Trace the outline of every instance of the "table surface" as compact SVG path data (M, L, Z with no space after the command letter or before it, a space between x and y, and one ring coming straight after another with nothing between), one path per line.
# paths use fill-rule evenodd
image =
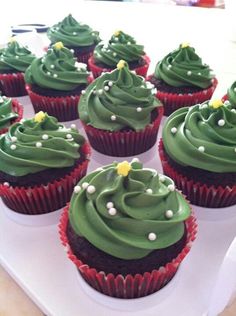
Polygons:
M227 17L224 10L165 6L150 4L68 1L66 7L60 5L53 11L53 4L49 4L47 15L43 6L30 11L32 20L30 21L27 10L20 15L16 15L18 2L11 17L5 16L6 25L14 18L14 24L30 22L34 20L38 22L52 24L63 18L70 11L78 20L82 20L101 32L102 39L107 39L115 29L121 29L135 37L137 41L144 44L146 51L151 58L150 74L154 69L156 62L182 42L189 41L199 54L214 70L219 81L219 85L215 93L215 97L221 97L236 78L236 44L229 39L230 32L227 28ZM24 227L10 221L1 211L0 216L0 262L38 305L48 315L64 316L73 315L76 307L83 316L92 315L95 307L98 315L105 315L109 310L114 316L128 313L107 308L96 301L96 294L92 293L93 297L88 296L78 281L75 269L64 253L58 239L56 225L44 227ZM135 312L139 315L154 315L157 310L157 303L160 315L168 315L169 306L175 301L173 292L179 291L185 294L184 301L179 300L177 304L176 315L183 315L200 316L207 306L216 275L227 248L235 235L236 219L232 214L229 219L213 221L202 217L200 210L199 229L198 237L189 255L183 263L182 267L173 283L172 288L167 289L170 293L166 299L161 302L158 298L162 295L158 293L154 296L155 305L152 299L147 301L149 305L143 312ZM146 160L144 166L160 168L154 148L146 154L140 156ZM93 156L90 166L90 171L98 166L103 162L107 163L113 159L98 154ZM26 97L23 101L28 117L33 112ZM191 296L194 293L202 303L193 302ZM199 260L199 253L205 254L204 260ZM0 315L2 306L0 300ZM46 250L42 256L42 249ZM0 295L3 290L0 286ZM59 305L60 312L56 310ZM4 275L0 275L1 281ZM62 301L69 297L68 301ZM29 4L29 0L24 3ZM185 304L183 313L183 303Z

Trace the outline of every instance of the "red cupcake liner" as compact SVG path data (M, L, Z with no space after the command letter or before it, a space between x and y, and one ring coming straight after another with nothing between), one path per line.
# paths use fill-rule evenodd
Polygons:
M18 97L27 95L27 92L25 88L24 74L19 72L20 73L0 74L0 89L2 93L2 95L4 95L8 97Z
M144 152L151 148L156 142L159 127L163 113L163 106L158 107L158 115L156 119L144 129L141 131L120 131L112 132L95 128L82 122L91 146L97 151L106 155L120 157L125 157L139 154Z
M47 115L55 116L58 120L60 122L69 121L74 120L79 118L78 113L78 104L80 97L80 95L71 96L55 97L51 97L40 95L32 91L30 85L26 85L26 89L27 91L33 106L35 113L39 112L40 111L46 112L49 114Z
M218 83L217 79L215 77L214 81L210 87L199 92L194 93L182 94L163 92L159 90L157 91L156 96L163 104L164 106L164 116L168 116L172 113L178 109L183 107L190 106L209 100L212 96L215 90ZM148 82L150 80L152 76L147 77Z
M125 277L120 274L116 276L111 273L107 274L102 271L98 271L94 268L92 268L75 256L70 247L66 233L68 221L68 216L69 204L64 208L59 225L59 234L62 245L66 248L68 257L76 266L81 275L88 284L96 290L106 295L119 298L131 299L132 298L137 298L149 295L159 290L167 284L173 277L177 271L180 264L190 250L192 243L196 237L197 229L196 218L192 215L185 222L187 230L187 240L185 246L176 258L169 262L165 266L151 272L145 272L144 274L128 275Z
M222 100L223 102L228 100L228 95L226 93L222 98Z
M40 185L29 187L13 187L7 184L9 183L0 184L0 196L7 207L18 213L30 215L36 215L48 213L52 212L61 208L65 206L70 199L73 192L74 187L82 177L86 174L89 161L88 159L90 155L90 147L87 143L82 146L81 150L81 154L85 157L83 162L75 167L73 171L59 180L55 180L47 185Z
M12 102L12 108L14 111L14 112L18 113L18 117L15 119L11 121L11 125L15 123L20 121L22 119L23 115L23 106L15 99L13 99ZM6 133L8 131L9 127L5 128L4 128L0 130L0 135Z
M96 78L100 76L102 72L110 72L115 69L115 67L113 68L105 67L107 68L101 68L101 67L96 65L93 55L88 60L88 65L93 74L94 78ZM150 64L150 59L146 54L143 58L145 62L145 64L141 66L134 68L130 68L130 70L134 70L136 73L136 74L141 76L146 77L147 72Z
M88 62L89 58L93 55L93 50L91 51L86 53L82 53L80 52L79 54L75 54L78 62L81 62L87 64L89 67Z
M203 183L199 182L195 182L175 170L168 162L166 153L164 151L164 147L162 138L159 143L159 153L163 169L163 173L173 179L175 183L177 188L184 194L191 203L199 206L203 206L211 208L216 208L227 207L236 204L236 184L232 187L227 186L227 187L218 186L216 187L213 185L209 186Z

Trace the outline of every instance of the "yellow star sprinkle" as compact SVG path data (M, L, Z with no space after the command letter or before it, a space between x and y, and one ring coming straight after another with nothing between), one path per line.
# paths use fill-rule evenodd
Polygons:
M62 42L61 41L54 44L54 48L58 50L62 49L64 46Z
M130 164L128 163L130 162L124 161L120 163L118 163L116 170L117 170L117 174L119 175L126 176L128 175L130 170L132 169Z
M39 123L42 122L45 118L46 117L46 113L42 112L44 111L39 111L41 112L36 113L34 117L34 121Z
M9 43L17 42L16 41L16 40L15 36L11 37L10 36Z
M184 42L181 44L181 48L186 48L190 46L188 42Z
M115 31L113 35L117 37L118 36L119 36L121 32L122 31L119 30Z
M119 70L125 67L126 63L124 60L120 60L117 65L117 69Z
M208 104L211 106L215 109L216 109L224 105L222 101L223 100L217 99L212 101Z

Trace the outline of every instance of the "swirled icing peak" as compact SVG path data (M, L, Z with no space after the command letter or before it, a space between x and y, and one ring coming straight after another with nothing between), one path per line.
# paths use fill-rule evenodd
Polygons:
M199 56L195 53L195 49L187 44L185 43L181 45L180 44L179 48L166 55L162 60L157 63L154 74L155 77L162 80L166 83L171 86L177 87L188 86L193 86L198 87L203 89L207 88L211 86L214 75L208 65L204 64Z
M48 49L47 53L43 57L37 58L33 61L31 65L27 69L25 75L25 81L29 84L34 84L47 89L51 89L64 91L68 91L73 90L80 85L87 84L89 74L86 68L86 65L82 63L78 63L74 57L73 53L68 49L60 42L58 42Z
M145 54L144 50L144 46L137 44L134 38L127 34L122 31L116 31L109 40L107 44L105 43L99 43L95 48L94 52L94 56L95 62L99 63L100 62L111 67L115 67L119 60L124 60L128 62L134 62L140 60Z
M113 256L124 259L136 259L144 257L154 250L167 247L178 241L184 235L184 221L190 216L190 207L185 199L175 188L173 181L168 177L158 174L155 170L143 168L142 164L136 160L129 163L130 169L126 175L117 173L117 169L119 169L122 164L127 166L128 162L120 163L114 163L104 167L84 177L76 186L70 203L69 214L69 220L75 232L79 235L85 238L96 247L105 252Z
M85 93L81 96L79 104L79 115L81 120L85 123L97 128L105 130L114 131L120 130L124 128L128 128L139 131L151 123L151 113L156 107L160 106L160 102L154 96L153 86L149 82L145 82L144 78L131 72L126 62L122 66L109 73L105 73L90 84L85 91Z
M22 46L13 38L8 44L6 48L1 49L0 56L0 73L11 71L25 72L26 69L31 63L35 58L35 55L30 52L27 48Z
M80 156L79 149L84 143L84 138L74 127L68 128L58 123L57 119L42 112L38 112L33 119L26 119L19 123L15 123L9 128L8 132L0 137L0 170L14 176L21 176L37 172L51 168L61 168L73 166L75 162Z
M54 25L48 30L47 34L52 43L57 43L55 42L61 41L65 46L74 47L79 47L88 46L96 44L100 41L99 34L97 31L93 31L91 27L85 24L79 22L70 14L60 22Z
M184 166L189 166L219 173L230 172L236 172L236 108L228 100L223 103L219 100L214 100L198 104L188 108L182 108L174 112L167 120L163 129L163 137L164 147L169 156L178 163Z
M11 123L11 121L17 118L18 116L18 114L14 112L13 108L12 107L12 99L4 96L0 96L0 129L8 127Z

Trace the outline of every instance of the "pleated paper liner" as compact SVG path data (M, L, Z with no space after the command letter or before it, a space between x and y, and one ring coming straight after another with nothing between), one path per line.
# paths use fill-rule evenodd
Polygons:
M94 58L95 57L91 56L88 61L88 65L93 74L94 78L95 78L99 77L102 73L103 72L111 72L116 67L112 68L108 68L110 67L103 68L95 64ZM143 58L145 62L145 64L141 66L134 68L130 68L130 70L134 70L136 73L136 74L141 76L146 77L150 62L150 59L146 54Z
M118 131L112 132L95 128L82 122L91 146L93 148L99 152L109 156L124 157L140 154L150 149L156 142L159 127L163 113L163 108L161 105L158 109L158 114L155 120L145 128L140 131Z
M182 191L182 192L192 204L198 205L203 207L216 208L227 207L236 204L236 185L229 187L230 186L224 187L220 186L216 187L213 185L209 186L203 183L193 181L175 170L169 163L167 159L166 153L164 152L163 143L160 139L159 148L159 153L163 169L163 173L173 179L177 188Z
M62 244L66 249L68 257L76 266L79 272L86 282L97 291L109 296L128 299L146 296L159 290L167 284L173 277L177 271L180 264L190 250L192 243L195 239L197 231L197 226L195 217L193 215L185 222L187 230L187 239L184 247L177 257L163 267L160 268L151 272L145 272L144 274L128 275L124 278L121 274L115 276L111 273L107 274L102 271L98 271L94 268L89 267L85 262L83 262L73 254L67 239L66 231L68 220L69 203L64 209L63 213L60 220L59 229L60 239Z
M89 69L90 69L88 63L89 58L93 55L93 50L89 52L83 52L85 53L79 52L81 53L75 53L75 55L77 59L78 62L81 62L87 64Z
M65 206L70 199L73 192L74 187L82 177L86 174L89 161L90 153L90 147L87 143L82 146L81 151L82 156L84 156L84 160L73 169L70 173L59 180L55 180L51 182L46 185L40 185L29 187L13 187L7 184L0 184L0 195L3 201L7 207L14 211L22 214L35 215L43 214L52 212Z
M0 75L0 90L2 93L2 95L4 95L8 97L18 97L27 95L27 92L25 87L24 74L20 72L17 73L1 74Z
M18 117L15 119L11 120L11 125L15 123L20 121L22 119L23 115L23 106L15 99L13 99L12 102L12 108L14 111L14 112L18 113ZM4 128L0 130L0 135L7 132L8 130L8 128Z
M171 93L167 92L163 92L159 90L157 90L156 96L162 103L164 107L164 116L168 116L172 113L178 109L182 107L191 106L209 100L212 96L215 90L218 83L217 79L214 79L214 81L210 87L199 92L194 93L182 94ZM147 79L149 81L151 77L150 75Z

